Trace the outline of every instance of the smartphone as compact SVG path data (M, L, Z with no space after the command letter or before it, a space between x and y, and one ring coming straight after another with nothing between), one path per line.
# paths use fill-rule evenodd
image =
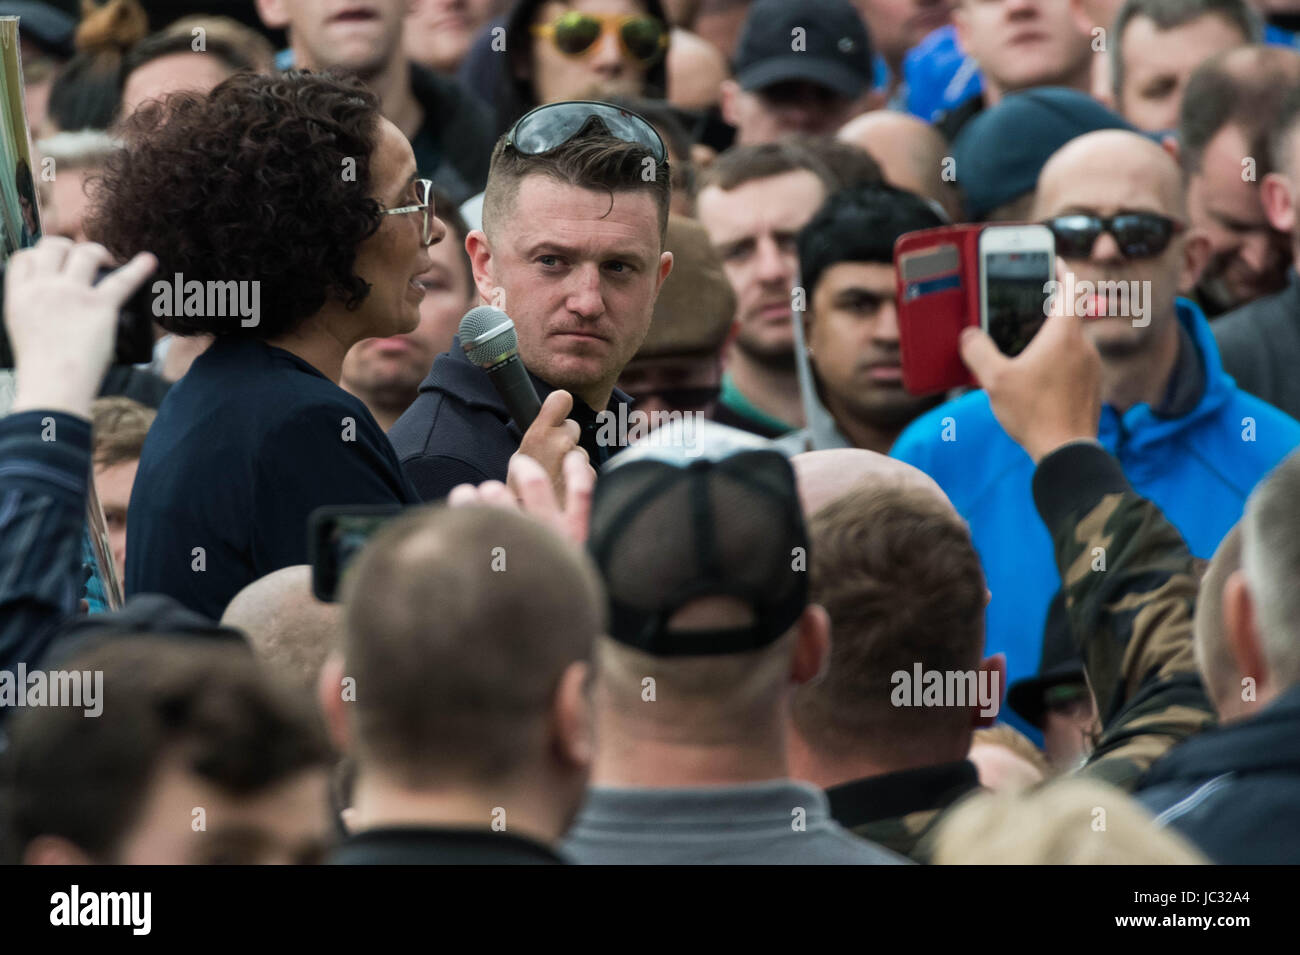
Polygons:
M155 339L151 308L153 276L144 281L120 309L115 341L113 365L128 365L148 363L152 360ZM0 322L0 369L14 368L14 358L2 320ZM0 264L0 315L3 314L6 263ZM114 271L116 267L105 266L98 269L95 284Z
M977 324L976 299L977 240L982 227L976 223L938 227L904 234L895 242L894 255L900 353L904 388L912 395L928 395L975 383L961 360L957 345L963 327Z
M362 549L373 534L403 510L399 504L363 507L330 506L318 508L308 518L308 550L312 571L313 592L317 599L326 602L336 602L339 584L348 565Z
M1024 350L1045 319L1047 312L1045 305L1054 275L1055 252L1053 235L1046 226L1034 225L989 226L981 231L978 242L980 323L1002 352L1012 357Z

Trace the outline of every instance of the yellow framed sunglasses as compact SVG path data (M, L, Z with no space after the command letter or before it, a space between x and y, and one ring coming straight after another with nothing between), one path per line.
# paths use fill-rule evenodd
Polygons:
M669 41L669 32L665 23L654 17L643 15L626 15L596 14L568 11L550 23L531 26L532 36L549 39L560 53L573 58L580 58L590 55L601 38L611 32L617 36L622 50L627 56L643 65L652 65L665 54Z

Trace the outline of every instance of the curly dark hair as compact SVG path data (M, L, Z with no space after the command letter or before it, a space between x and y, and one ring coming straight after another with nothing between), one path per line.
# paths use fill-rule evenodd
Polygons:
M114 154L90 185L92 205L86 233L123 261L142 250L158 256L160 280L181 273L185 282L260 281L260 321L246 329L239 320L210 316L161 316L158 320L166 330L183 335L206 333L269 339L290 331L322 308L331 292L353 309L368 296L370 286L353 272L358 246L380 227L379 203L370 196L370 158L378 140L379 102L358 80L329 73L293 71L272 75L238 73L207 94L175 93L160 102L146 104L127 120L121 132L128 146Z

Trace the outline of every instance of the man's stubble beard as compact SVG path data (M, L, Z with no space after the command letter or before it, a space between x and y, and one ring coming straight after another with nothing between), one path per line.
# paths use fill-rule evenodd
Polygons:
M876 400L864 400L851 396L841 396L839 403L841 411L860 423L882 431L900 432L910 423L925 412L943 402L947 396L943 393L927 396L914 396L900 388L897 395L882 395ZM819 398L830 411L825 395L825 386L818 381Z
M405 376L381 376L375 369L363 367L340 383L345 389L361 398L365 404L388 409L406 408L418 395L418 389L423 378L409 379Z
M768 345L758 342L742 333L735 338L735 346L748 360L770 371L791 372L796 371L795 349L793 343L789 345Z

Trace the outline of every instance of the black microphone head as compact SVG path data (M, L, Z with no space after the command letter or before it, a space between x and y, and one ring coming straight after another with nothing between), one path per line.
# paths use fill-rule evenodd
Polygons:
M489 306L478 306L466 313L460 323L458 333L461 345L470 361L481 367L488 367L517 352L517 337L514 324L505 311Z

